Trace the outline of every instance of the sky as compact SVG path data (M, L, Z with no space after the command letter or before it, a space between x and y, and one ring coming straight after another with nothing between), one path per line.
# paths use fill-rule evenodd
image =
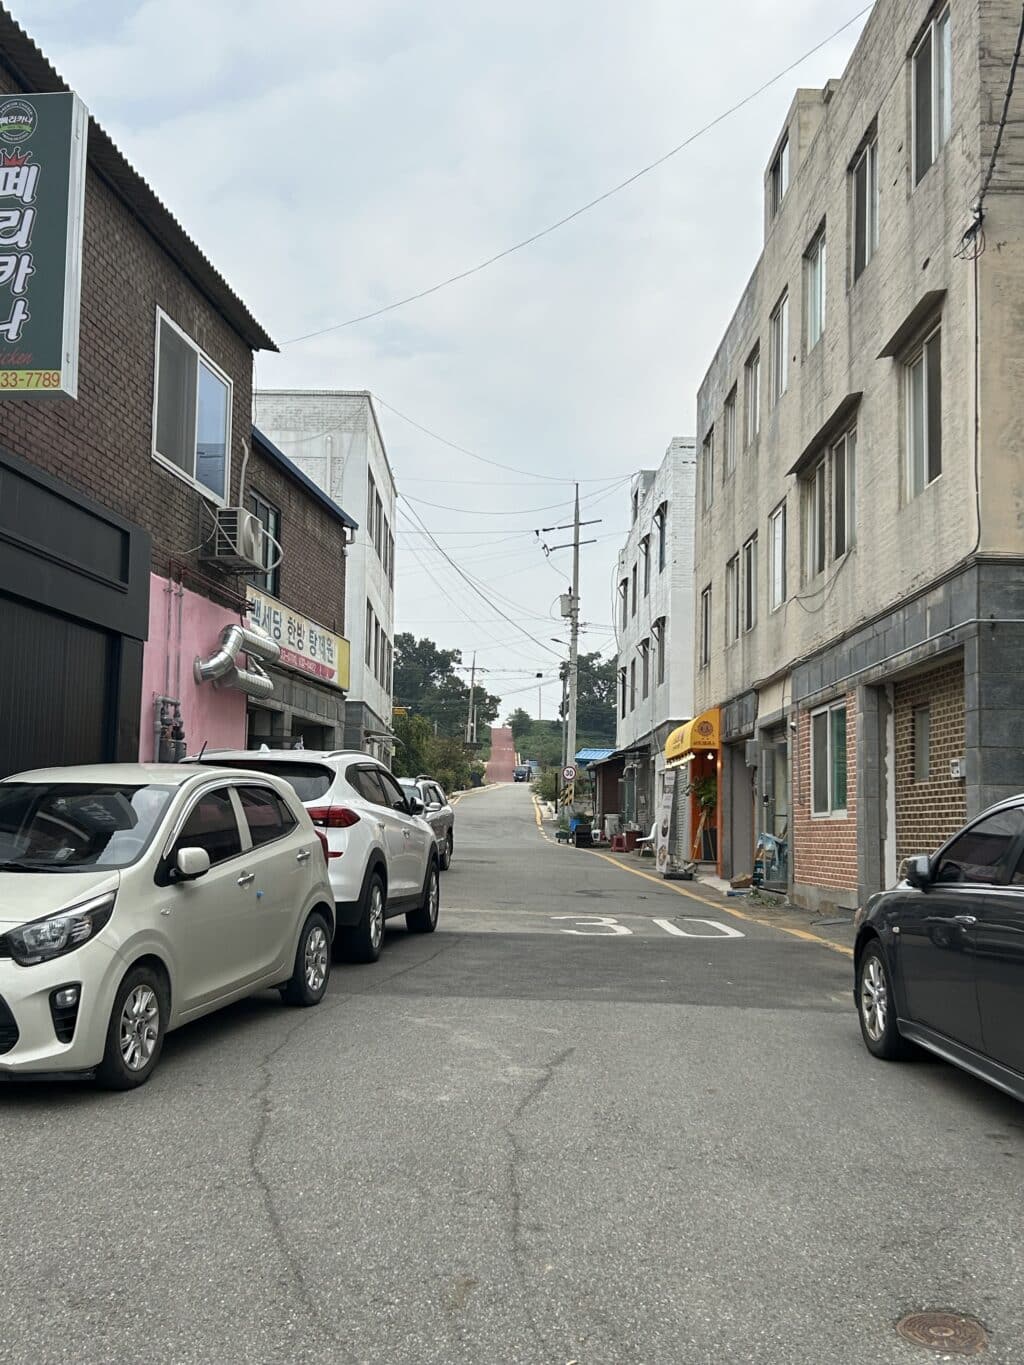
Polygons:
M634 184L548 236L458 283L371 320L295 341L428 288L546 227L665 154L851 20L865 0L725 0L707 7L670 0L522 0L514 6L492 0L288 0L8 0L9 8L282 349L256 356L257 387L368 389L373 392L400 494L395 627L477 657L484 685L513 706L553 719L560 696L557 671L567 638L556 600L569 584L571 552L542 550L569 537L535 531L571 519L572 481L578 479L589 544L581 551L581 649L614 652L611 599L616 553L627 532L630 475L659 464L673 435L694 435L696 392L761 249L763 172L795 90L841 75L866 15L744 107ZM424 526L475 587L434 547Z

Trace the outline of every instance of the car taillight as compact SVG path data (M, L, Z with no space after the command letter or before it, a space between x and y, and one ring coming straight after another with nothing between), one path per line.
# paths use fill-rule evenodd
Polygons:
M360 816L353 810L349 808L336 806L308 807L308 813L314 825L329 828L349 828L360 820Z

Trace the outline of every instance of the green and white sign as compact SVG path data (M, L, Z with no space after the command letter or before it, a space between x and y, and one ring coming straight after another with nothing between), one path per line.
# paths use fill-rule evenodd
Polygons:
M0 96L0 399L51 396L77 397L82 245L88 116L83 103L72 93Z

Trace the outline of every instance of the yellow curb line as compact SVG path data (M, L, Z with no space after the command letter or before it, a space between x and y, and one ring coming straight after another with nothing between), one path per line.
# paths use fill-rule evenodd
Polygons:
M587 851L625 872L642 878L682 896L728 914L738 919L773 929L804 941L820 945L849 958L853 958L853 950L844 945L840 945L807 931L777 924L770 920L755 916L711 900L670 881L626 865L610 855L592 849ZM534 799L536 821L543 837L550 843L556 843L542 829L540 804Z

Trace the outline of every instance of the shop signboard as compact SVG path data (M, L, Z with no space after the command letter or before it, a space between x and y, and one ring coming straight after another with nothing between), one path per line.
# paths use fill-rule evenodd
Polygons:
M670 870L670 839L674 794L674 774L666 771L663 775L663 788L658 813L656 832L656 867L663 875Z
M88 115L83 103L72 93L0 95L0 398L77 397L81 279Z
M279 664L341 690L348 690L350 683L350 646L348 640L330 631L260 590L249 587L247 593L249 610L248 620L251 627L266 634L281 647Z

